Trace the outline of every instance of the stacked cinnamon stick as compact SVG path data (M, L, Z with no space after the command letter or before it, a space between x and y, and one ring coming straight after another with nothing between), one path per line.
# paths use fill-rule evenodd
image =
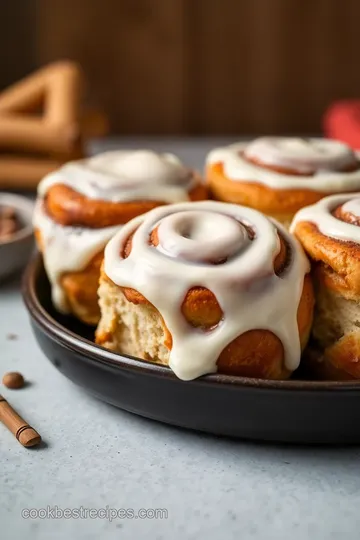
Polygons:
M83 157L85 152L84 145L88 138L102 136L107 133L108 126L106 118L102 113L96 110L84 110L82 102L84 90L84 78L81 70L77 64L67 61L62 61L47 66L8 88L0 94L0 188L23 189L34 189L42 177L67 161Z

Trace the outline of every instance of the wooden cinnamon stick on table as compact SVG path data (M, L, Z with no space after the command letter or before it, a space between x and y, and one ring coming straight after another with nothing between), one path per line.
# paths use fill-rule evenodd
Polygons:
M80 139L80 103L83 91L84 79L81 69L75 62L63 61L51 64L11 86L6 90L0 93L0 148L31 151L71 153ZM43 116L30 115L29 112L38 112L42 104Z
M80 108L80 102L83 94L84 82L82 72L80 68L75 62L59 62L49 66L46 76L47 90L44 110L47 120L54 124L70 125L79 120Z
M77 119L78 109L84 86L84 78L80 67L74 62L64 60L52 63L33 73L16 83L12 85L0 93L0 114L18 113L19 112L27 113L36 111L44 101L45 109L45 115L49 114L50 120L59 120L63 123L72 122Z
M9 116L5 115L0 117L0 147L7 149L18 149L23 151L60 152L71 152L78 141L80 137L80 127L78 123L70 124L53 124L41 118L32 118L29 116L14 115Z
M11 432L24 447L31 447L41 443L41 436L15 411L4 397L0 395L0 420Z
M107 117L101 111L94 109L84 111L81 106L84 83L84 76L78 64L70 61L59 61L44 67L0 93L0 150L6 154L0 154L0 188L35 189L44 176L66 162L83 158L85 153L85 143L87 138L104 136L109 128ZM25 155L34 152L34 157ZM43 154L43 159L35 154ZM42 108L43 114L39 115Z

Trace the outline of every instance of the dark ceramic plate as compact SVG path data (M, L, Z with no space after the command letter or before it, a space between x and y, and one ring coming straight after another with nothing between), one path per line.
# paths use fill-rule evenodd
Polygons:
M153 419L175 425L216 434L251 439L303 443L360 443L360 382L318 382L303 380L275 381L217 375L211 375L189 382L179 381L169 368L153 364L131 357L114 354L92 343L93 330L71 318L62 316L55 311L51 303L50 287L39 255L28 266L23 283L23 294L37 341L47 357L63 374L101 399L128 411Z

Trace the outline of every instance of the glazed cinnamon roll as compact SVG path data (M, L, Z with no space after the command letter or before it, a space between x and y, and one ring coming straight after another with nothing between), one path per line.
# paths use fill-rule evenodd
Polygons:
M307 139L276 137L263 137L248 143L238 143L225 148L220 148L212 151L207 158L207 181L214 199L249 206L275 218L288 227L295 213L303 207L314 203L327 195L335 193L356 191L360 190L360 165L357 156L351 148L338 141L316 138Z
M316 204L303 209L296 215L291 228L302 244L313 262L313 270L316 295L316 305L313 330L313 347L316 354L311 354L309 363L314 372L322 378L339 380L360 378L360 193L327 197Z
M69 163L43 179L38 188L38 198L34 218L35 232L39 247L43 254L45 267L52 287L52 296L55 307L61 312L74 314L83 321L90 324L97 324L100 315L97 296L98 283L104 246L120 227L131 219L158 206L181 201L198 200L206 198L206 191L197 173L184 166L173 154L157 154L150 151L109 151L86 160Z
M156 209L133 220L123 227L106 246L99 290L101 318L96 334L97 343L112 350L170 366L179 378L188 380L217 371L229 374L275 379L287 378L299 365L301 352L307 341L312 320L313 296L311 281L308 275L309 264L299 244L280 224L249 208L216 202L205 201L196 203L184 203Z

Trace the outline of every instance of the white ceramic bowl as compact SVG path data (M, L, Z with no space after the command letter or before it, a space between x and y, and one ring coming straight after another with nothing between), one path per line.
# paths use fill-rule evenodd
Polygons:
M0 206L6 206L14 208L19 219L22 225L21 229L8 239L0 242L0 281L8 277L12 274L22 269L27 263L31 257L34 246L33 228L32 226L33 202L25 197L8 193L0 193Z

